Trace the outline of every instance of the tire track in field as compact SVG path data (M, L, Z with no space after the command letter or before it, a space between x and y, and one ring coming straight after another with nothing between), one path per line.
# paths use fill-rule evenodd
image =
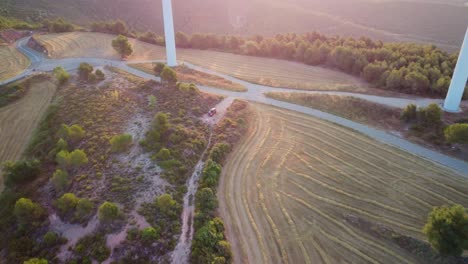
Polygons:
M338 148L334 145L309 133L302 132L296 129L290 128L292 130L298 133L303 134L312 138L328 146L329 148L333 148L347 155L351 158L356 159L379 171L386 175L392 176L398 180L406 183L416 189L418 189L421 191L437 197L451 204L455 204L455 202L450 199L435 192L419 186L410 181L407 180L401 176L397 175L393 173L389 170L385 170L381 167L374 164L362 158L357 155L354 155L348 151L343 148ZM348 145L346 142L341 140L342 139L335 138L336 140ZM359 148L354 147L355 150L358 150ZM328 133L327 136L331 136Z
M221 185L225 188L222 190L225 204L223 211L223 203L221 203L220 210L222 215L224 214L223 218L227 225L228 229L232 227L234 229L233 236L230 241L233 245L233 252L235 257L237 251L237 258L234 257L235 263L244 263L245 260L256 258L249 255L249 250L245 247L249 244L246 240L250 237L246 234L243 234L243 231L250 232L245 230L253 227L247 226L242 224L241 215L244 219L248 219L243 209L238 207L243 204L242 198L238 195L232 196L240 192L236 189L240 184L234 181L237 180L242 181L237 177L242 177L242 175L235 177L228 177L224 175L226 170L223 170L223 175L220 180L225 183ZM253 129L243 143L239 144L239 150L242 154L256 144L255 138L258 138L259 133L261 133L259 123L253 122ZM235 171L240 169L240 164L248 156L238 156L231 159L225 167L228 167L232 160ZM232 176L238 176L235 172ZM242 255L243 260L238 259ZM232 201L230 197L234 197ZM236 221L236 225L232 223ZM240 248L240 252L236 250Z
M400 228L417 233L421 233L420 228L413 227L405 224L398 221L388 219L385 217L374 215L367 211L353 207L349 205L315 194L305 188L299 183L292 179L289 179L289 183L290 182L307 194L312 197L318 200L349 210L359 214L364 215L380 222L385 222L394 226L400 227Z
M270 215L266 206L265 200L265 196L262 190L262 187L260 183L261 177L259 174L260 171L265 165L269 160L275 151L275 150L281 142L279 139L268 153L261 165L256 168L255 174L255 178L258 179L256 183L256 188L258 193L258 197L263 211L272 230L275 238L275 242L280 252L280 256L283 263L289 263L287 253L283 245L279 231L274 221ZM277 168L280 168L293 148L291 148L284 156L283 160ZM280 133L279 137L281 138L283 136L284 128L283 121L280 126ZM273 176L273 184L277 183L276 182L276 178L277 177Z
M362 198L342 190L329 185L313 177L297 171L286 166L286 170L296 175L312 181L321 186L353 199L371 204L375 206L384 208L395 213L407 216L407 217L412 218L417 220L417 218L414 214L410 214L397 208L381 203L375 201L370 199ZM322 175L324 175L317 170L313 170L317 173Z
M393 155L386 156L387 158L391 158L398 157L404 160L411 158L411 165L415 164L424 169L424 170L428 169L438 174L442 174L446 176L449 176L450 180L459 182L464 183L464 179L459 177L453 177L454 175L449 175L446 170L442 170L441 166L436 167L434 163L420 158L410 153L406 153L406 156L403 155L401 150L396 149L392 147L386 146L378 143L366 136L361 135L357 133L349 133L349 129L344 128L339 126L335 126L322 120L316 119L314 122L322 125L327 128L329 128L332 130L325 133L329 134L332 133L337 134L337 131L339 131L338 135L340 136L345 135L351 137L356 140L351 140L348 142L362 142L363 146L362 150L363 150L370 145L379 150ZM460 192L451 187L436 181L430 177L427 177L413 171L407 171L413 174L417 175L427 180L438 185L445 185L445 188L449 188L450 190L454 190L460 195L467 197L463 192ZM422 165L421 162L417 162L414 158L419 158L420 161L425 161L426 164ZM289 115L298 118L298 116L296 113L290 113ZM318 126L307 126L307 128L316 129ZM294 123L300 126L305 126L301 123L295 122ZM402 168L396 161L392 163L398 165L397 167ZM373 157L374 155L372 152L371 154ZM449 180L444 178L443 180ZM360 148L357 149L361 150Z
M345 225L342 222L338 221L322 211L301 199L296 197L295 196L282 191L278 192L287 197L291 199L313 211L329 221L333 223L338 226L344 230L350 235L356 239L362 241L370 247L374 247L381 251L382 251L396 258L403 263L412 264L412 262L404 258L400 255L390 250L386 247L381 245L375 241L371 241L367 239L363 236L357 233L350 228Z

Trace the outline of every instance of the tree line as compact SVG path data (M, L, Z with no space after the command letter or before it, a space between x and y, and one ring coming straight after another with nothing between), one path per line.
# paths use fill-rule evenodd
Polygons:
M375 87L405 93L438 96L445 96L450 84L458 54L450 54L432 45L425 45L413 43L385 43L365 37L358 38L334 36L329 36L316 32L302 34L288 33L267 37L259 35L245 37L239 36L195 33L191 36L182 32L176 32L176 44L178 48L211 49L245 55L275 58L299 62L310 65L331 67L362 78ZM158 45L165 45L164 37L153 32L144 33L133 31L122 21L96 22L91 25L91 31L123 35L136 38L142 41Z

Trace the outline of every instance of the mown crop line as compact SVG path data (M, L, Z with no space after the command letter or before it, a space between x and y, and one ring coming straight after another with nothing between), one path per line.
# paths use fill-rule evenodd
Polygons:
M247 243L244 243L240 240L244 239L240 232L239 228L243 224L233 215L241 215L236 211L237 206L235 206L234 198L231 199L231 194L236 193L236 187L234 174L231 174L231 177L227 178L224 182L224 199L226 203L227 212L230 216L228 220L232 220L233 222L237 222L237 224L232 224L232 226L235 230L238 240L242 256L246 256L247 248L246 249ZM259 126L257 122L251 122L254 124L252 130L249 135L242 144L239 144L240 147L239 152L242 153L249 147L253 144L255 144L255 139L259 132ZM241 156L235 157L231 157L237 159L232 161L233 164L239 164L246 156ZM230 174L224 174L223 177L225 177ZM234 165L237 169L240 166ZM230 160L227 165L231 162ZM231 185L232 189L229 188Z
M384 208L395 213L407 216L407 217L419 220L418 217L408 213L396 208L369 199L363 198L357 196L344 191L340 189L334 187L310 176L292 169L288 167L286 167L286 171L287 170L295 175L300 176L304 178L312 181L319 185L328 189L336 192L353 199L371 204L375 206ZM321 173L315 170L315 172L321 174Z
M324 197L313 193L305 188L299 183L298 183L292 179L289 179L290 182L299 188L304 192L310 196L318 200L337 206L341 207L360 214L367 216L367 217L375 219L379 221L386 222L395 226L397 226L403 229L409 230L416 233L421 233L421 231L419 227L410 226L397 221L386 218L381 216L375 215L364 210L359 209L343 203Z
M270 227L272 229L275 239L276 244L280 251L281 258L283 263L289 263L288 259L288 255L286 250L282 242L279 230L276 225L269 213L265 203L265 198L261 185L258 181L260 180L259 173L267 159L266 158L261 166L257 166L255 173L255 178L258 179L256 186L257 191L259 200L263 211L266 217ZM277 142L273 148L273 150L268 152L267 157L271 157L273 153L274 148L278 146L281 141L277 141ZM280 138L283 134L284 129L282 124L281 126L280 133ZM283 156L286 156L290 153L288 152ZM256 154L252 156L257 156ZM267 137L263 138L266 139ZM275 181L275 179L272 180Z
M422 159L415 155L410 153L404 153L408 155L401 154L401 151L392 147L384 146L365 136L353 133L349 133L349 130L334 125L322 120L318 120L315 122L322 124L327 127L335 131L338 131L359 141L365 142L381 151L392 154L406 160L410 159L413 163L427 170L428 169L438 174L442 174L446 176L450 176L454 180L456 179L459 183L464 181L458 177L455 178L440 167L436 167L434 163L430 161ZM417 175L425 178L432 182L444 185L445 187L455 191L459 194L466 197L467 195L461 193L451 187L438 182L431 178L424 175L418 174L410 171L404 168L408 172L413 173ZM421 162L417 162L414 158L418 158L428 164L422 166ZM294 122L298 125L305 127L314 129L316 127L305 126L301 123ZM296 114L291 113L288 115L297 117L299 116ZM391 162L401 168L396 162ZM430 164L430 167L426 166ZM273 111L278 111L277 109Z
M260 245L264 263L268 263L266 252L266 248L262 237L258 227L253 216L252 211L250 207L246 197L248 197L247 190L249 188L243 188L242 200L245 208L247 209L247 215L249 219L250 223L256 234L257 240ZM247 163L246 169L244 171L249 172L253 158L257 155L262 148L265 143L271 132L271 126L268 126L268 129L266 133L263 137L260 143L255 149ZM247 177L247 173L243 173L241 182L242 186L248 186L245 181ZM270 123L270 116L268 116L266 123ZM262 122L263 120L259 121ZM261 124L258 125L261 126Z
M276 200L277 200L283 215L286 219L287 222L290 226L293 232L294 237L298 244L305 259L305 263L310 264L312 263L309 255L306 249L305 248L304 243L300 236L296 225L289 214L286 210L284 206L280 195L275 190L275 194ZM312 243L314 247L319 253L319 254L322 259L326 264L330 264L331 263L324 252L318 246L315 240L313 239L312 238Z
M356 177L353 177L348 174L347 174L331 165L324 162L320 159L304 151L301 151L310 158L315 160L336 171L346 178L354 182L364 186L370 189L374 188L373 186L357 179ZM295 155L297 159L298 159L306 166L310 169L315 171L315 168L308 162L297 154L296 152ZM323 176L333 180L333 177L329 176L330 175L320 174Z
M297 133L307 135L328 146L342 152L350 157L358 160L377 170L378 171L382 172L384 174L392 176L397 179L399 179L403 181L421 191L423 191L434 196L436 196L445 201L451 204L452 204L456 203L447 198L442 196L439 194L435 192L422 187L418 186L414 184L410 181L405 179L404 177L397 175L389 170L385 170L381 167L377 166L374 164L356 155L354 155L350 153L343 148L338 148L332 144L328 143L321 139L310 134L308 134L292 128L289 128L293 131Z
M353 237L363 242L369 246L374 247L398 259L403 262L410 264L412 263L398 254L379 244L375 241L372 241L357 233L353 230L334 218L308 203L301 199L289 194L285 192L281 192L282 195L287 197L295 201L318 214L326 219L340 227Z

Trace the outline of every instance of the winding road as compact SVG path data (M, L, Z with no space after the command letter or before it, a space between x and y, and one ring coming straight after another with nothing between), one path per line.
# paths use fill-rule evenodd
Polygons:
M352 129L380 142L393 146L413 154L445 166L457 172L461 175L468 177L468 162L463 161L440 153L410 142L400 137L387 133L387 132L364 125L327 113L306 107L276 100L266 97L263 93L270 92L294 92L351 96L377 103L393 107L402 108L411 103L421 106L426 106L431 103L442 103L442 100L421 98L411 98L413 99L386 97L345 92L307 91L283 88L276 88L254 84L192 64L184 62L185 65L196 70L221 77L242 85L249 90L245 92L236 92L223 90L211 87L199 86L200 89L206 92L218 94L233 98L237 98L270 105L302 113L334 123ZM86 62L94 66L112 66L146 79L150 79L160 81L160 78L128 66L132 64L158 62L162 60L129 61L129 62L97 58L77 58L51 59L47 58L42 54L29 48L27 44L29 37L18 40L16 44L17 49L28 57L31 61L31 66L21 74L15 77L0 83L1 85L13 82L35 73L36 72L51 72L56 66L61 66L69 71L75 70L79 67L80 63Z

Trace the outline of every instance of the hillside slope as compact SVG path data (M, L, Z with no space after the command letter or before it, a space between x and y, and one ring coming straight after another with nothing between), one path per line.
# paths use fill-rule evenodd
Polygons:
M224 1L208 0L195 0L189 1L173 0L176 30L187 32L204 32L250 34L272 34L284 32L303 32L316 30L328 34L359 36L363 35L388 41L407 41L428 42L455 49L460 45L468 22L468 6L457 0L438 2L431 1L333 0L326 1L314 0L293 0L289 1L271 0L228 0ZM0 2L0 14L14 16L32 20L36 20L46 17L62 16L81 24L87 24L94 20L113 19L121 18L139 30L152 30L158 33L162 32L161 6L160 1L145 0L4 0Z

